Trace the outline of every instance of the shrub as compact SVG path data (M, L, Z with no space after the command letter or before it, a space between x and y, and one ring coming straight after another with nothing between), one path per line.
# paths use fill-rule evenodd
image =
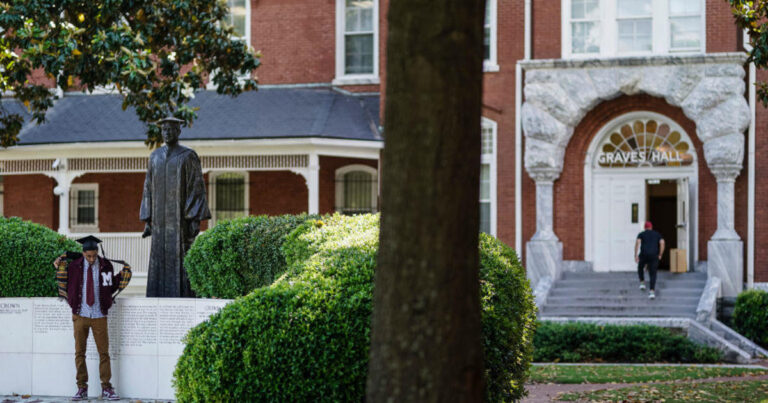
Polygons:
M56 257L67 251L82 251L79 244L44 226L23 220L17 217L5 218L0 216L0 297L50 297L57 296L56 269L52 264Z
M671 362L690 363L709 363L718 362L723 358L717 349L698 345L681 334L666 328L647 325L601 325L582 323L562 323L542 322L538 326L534 339L534 362L614 362L637 363Z
M289 269L271 286L260 288L227 306L209 320L192 329L186 339L187 344L174 372L174 383L179 401L364 401L370 338L370 319L372 311L373 276L378 248L378 216L345 217L337 215L322 221L309 220L290 234L282 249ZM522 395L524 378L531 359L531 336L535 323L531 292L524 274L512 250L488 236L481 239L483 329L487 360L488 398L493 400Z
M763 347L768 348L768 291L754 289L740 293L737 297L732 319L735 330Z
M256 288L271 284L286 268L285 260L281 251L281 247L287 235L310 217L306 215L285 215L281 216L252 216L224 221L201 234L196 240L185 257L185 264L192 288L199 297L235 298L247 294Z

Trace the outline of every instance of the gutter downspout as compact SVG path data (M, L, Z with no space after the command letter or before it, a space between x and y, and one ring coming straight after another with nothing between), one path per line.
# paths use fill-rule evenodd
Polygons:
M522 67L518 61L516 65L515 97L515 228L515 248L520 259L523 247L522 236L522 149L522 121L521 117L522 95ZM524 60L529 60L531 57L531 0L525 0L524 17Z
M754 285L755 243L755 155L756 98L756 67L754 63L749 63L749 96L748 100L750 109L750 123L748 131L748 225L747 232L748 236L747 245L747 289L752 289Z

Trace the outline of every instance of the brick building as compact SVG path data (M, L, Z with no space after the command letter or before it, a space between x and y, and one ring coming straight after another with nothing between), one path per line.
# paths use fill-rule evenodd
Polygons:
M756 246L768 244L768 210L755 208L768 193L768 165L755 160L768 141L757 134L768 129L768 113L754 101L753 82L768 79L768 75L745 64L744 42L724 0L488 0L482 129L481 228L520 250L534 284L545 276L556 278L567 270L634 271L632 248L644 221L653 221L671 248L685 250L688 271L705 271L722 279L724 296L732 296L745 287L768 286L768 250ZM384 143L379 131L380 99L386 85L385 64L387 0L337 0L318 3L233 0L232 24L265 56L258 72L261 90L232 100L203 91L194 100L201 108L199 121L182 133L181 142L200 153L216 220L246 214L377 210L379 153ZM130 112L123 113L113 95L64 94L54 107L45 126L24 128L20 146L0 151L3 194L0 206L4 215L18 215L71 234L90 230L140 251L138 208L148 149L142 143L143 129Z

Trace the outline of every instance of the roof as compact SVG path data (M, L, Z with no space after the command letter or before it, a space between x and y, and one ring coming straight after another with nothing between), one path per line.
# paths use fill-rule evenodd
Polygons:
M325 138L382 141L379 131L379 95L348 95L326 88L270 88L246 92L235 98L220 95L213 91L199 91L189 105L199 107L198 116L192 126L182 130L181 140L294 138L317 137ZM144 125L137 117L133 108L122 110L122 96L112 94L94 95L76 94L66 94L48 111L45 124L39 125L28 121L19 136L19 145L86 142L139 141L146 140L146 130Z

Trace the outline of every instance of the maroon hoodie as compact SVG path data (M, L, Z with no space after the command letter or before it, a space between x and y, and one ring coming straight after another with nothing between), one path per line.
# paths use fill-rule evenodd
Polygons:
M99 264L99 280L93 286L98 287L99 295L99 300L102 314L106 315L112 304L112 295L118 288L121 278L121 274L115 275L111 262L99 256L97 257ZM67 300L72 310L73 314L79 314L82 302L83 276L85 258L81 257L69 263L68 268ZM111 278L111 284L105 284L105 278Z

